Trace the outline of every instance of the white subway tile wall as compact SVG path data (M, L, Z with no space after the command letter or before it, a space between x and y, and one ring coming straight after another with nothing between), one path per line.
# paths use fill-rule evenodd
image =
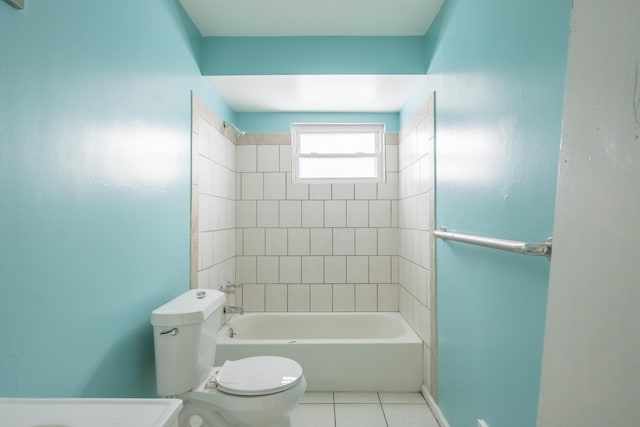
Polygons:
M332 191L331 184L315 184L310 186L310 191L309 195L311 200L330 200L332 197Z
M356 246L355 255L377 255L378 251L378 247L377 236L378 236L377 229L373 228L356 228Z
M399 144L386 146L386 182L378 184L296 184L291 181L291 150L289 145L237 144L218 130L221 125L204 113L194 124L193 192L199 196L191 201L196 226L193 252L198 266L191 272L197 287L217 288L227 280L244 284L238 294L229 296L229 303L241 305L248 311L399 311L425 342L425 383L431 384L434 350L432 342L434 281L433 262L433 239L430 232L434 228L433 99L400 135Z
M302 282L305 283L316 284L320 284L324 283L324 261L323 257L319 256L307 256L302 258Z
M301 227L301 207L302 205L300 201L295 201L285 200L280 202L280 227L293 228L297 227Z
M262 201L257 201L257 227L266 228L279 226L279 202L274 200L264 200Z
M369 257L365 256L348 256L347 259L347 282L351 283L368 284L369 282ZM377 307L376 309L371 311L377 311Z
M291 181L291 149L289 145L262 144L260 135L252 135L251 144L236 145L237 199L235 207L236 245L237 281L244 284L244 298L251 297L243 303L246 311L398 311L400 298L398 294L399 208L398 204L400 175L398 162L400 149L397 143L386 146L386 182L379 184L298 184Z
M236 147L234 142L217 130L221 128L219 121L201 102L193 98L193 118L192 183L192 255L197 262L191 263L192 287L217 288L226 281L235 282L236 258L236 246L239 240L244 245L243 239L236 237ZM246 236L247 251L259 253L265 248L258 248L259 234ZM256 216L251 216L252 206L248 206L242 213L250 216L245 223L251 225ZM248 178L246 185L257 188L259 186ZM235 298L231 297L229 302L234 304ZM254 177L257 181L263 177ZM259 193L250 193L257 197ZM244 167L251 168L251 164Z
M331 228L336 227L346 227L346 201L338 200L325 201L324 204L325 227Z
M257 147L257 172L280 172L280 153L279 146L275 145L262 145Z
M324 227L323 205L323 201L301 201L302 209L302 227L306 227L319 228Z
M288 311L308 312L310 307L310 285L306 284L294 284L292 285L288 285Z
M310 255L332 255L333 241L332 239L333 235L332 229L318 228L312 228L310 231Z
M285 228L281 229L279 228L270 228L266 230L266 255L287 255L287 229Z
M281 172L291 172L292 168L292 160L291 145L281 145L277 147L279 147L280 155L280 161L279 166Z
M424 379L427 386L431 384L436 351L434 347L434 240L431 232L434 227L434 100L431 96L423 107L386 148L386 182L377 184L296 184L291 181L291 149L286 136L275 144L273 135L250 135L249 144L235 141L235 136L223 129L221 121L194 97L192 180L192 218L192 287L216 288L228 281L244 284L236 293L227 296L228 304L241 305L248 311L399 311L424 341Z
M288 230L288 255L309 255L310 247L310 230L306 228L293 228Z
M284 284L272 284L265 287L265 311L270 312L287 312L287 290L288 286Z
M265 173L264 176L264 200L282 200L285 198L286 190L286 173Z
M355 288L353 284L333 284L333 311L342 311L351 312L355 311Z
M260 283L267 284L279 284L279 260L277 256L263 256L257 257L256 274L256 281Z
M378 254L382 255L395 250L398 255L398 270L399 296L398 307L401 314L413 328L424 342L424 382L430 388L432 378L431 365L436 353L432 340L432 331L435 327L435 315L432 298L435 294L433 249L435 245L432 233L435 215L434 208L434 97L431 96L409 124L401 131L398 155L399 173L395 175L398 191L398 224L392 224L390 228L379 228L378 241ZM380 185L377 192L392 196L393 192L391 187L382 190ZM379 286L379 292L387 291Z
M333 286L324 284L322 285L316 285L310 286L310 311L315 312L331 312L333 309ZM397 294L397 286L396 288L396 296Z
M369 220L368 215L368 201L364 200L347 200L347 227L368 227Z

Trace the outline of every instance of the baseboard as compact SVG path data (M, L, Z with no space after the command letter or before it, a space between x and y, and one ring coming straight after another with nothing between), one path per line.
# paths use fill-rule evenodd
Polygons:
M425 384L423 384L421 388L421 393L425 399L433 414L440 427L450 427L450 426L439 407L433 398L430 394Z

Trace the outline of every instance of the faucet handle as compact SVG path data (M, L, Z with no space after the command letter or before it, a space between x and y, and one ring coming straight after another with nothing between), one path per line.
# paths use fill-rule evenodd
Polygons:
M230 294L235 293L235 289L239 288L243 285L241 284L236 284L232 283L228 280L225 284L219 287L219 291L224 292L222 293Z

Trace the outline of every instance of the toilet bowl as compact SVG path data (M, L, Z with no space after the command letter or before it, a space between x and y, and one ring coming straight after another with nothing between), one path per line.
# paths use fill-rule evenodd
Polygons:
M288 415L296 406L303 396L306 389L306 383L300 365L289 359L278 357L254 357L231 362L227 361L222 367L212 368L209 377L194 390L177 396L183 400L184 409L181 414L180 426L194 426L199 425L199 418L202 418L202 427L227 426L269 426L286 427L290 426Z
M289 415L302 398L306 389L306 383L301 366L294 360L273 356L260 356L225 362L221 367L213 367L217 333L221 323L224 294L214 290L191 290L153 311L151 321L154 331L157 388L159 395L178 397L184 402L180 417L180 427L225 427L236 426L259 427L290 427Z

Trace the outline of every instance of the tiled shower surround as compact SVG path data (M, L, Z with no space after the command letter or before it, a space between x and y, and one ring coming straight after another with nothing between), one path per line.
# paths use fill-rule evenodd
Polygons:
M249 311L398 311L398 148L396 135L386 137L387 181L379 184L296 184L291 179L291 144L289 135L253 135L240 141L236 148L236 280L243 284L243 307Z
M399 190L399 311L424 342L424 382L430 390L435 390L436 377L435 360L436 355L435 342L435 277L434 264L435 241L432 232L435 224L434 145L434 95L432 94L423 106L403 128L400 135L399 164L400 173Z
M235 135L223 127L223 123L200 101L194 96L192 100L192 186L191 201L192 205L191 244L191 286L216 289L228 281L234 283L236 280L235 269ZM237 304L236 295L230 295L227 299L229 304Z
M424 341L424 381L432 390L435 383L435 320L434 240L431 232L434 226L434 101L432 96L398 134L386 134L386 182L378 184L298 184L291 181L291 143L289 134L247 134L237 139L207 107L194 98L192 188L192 286L216 289L227 281L242 284L242 288L227 297L228 304L241 305L248 311L399 311Z

